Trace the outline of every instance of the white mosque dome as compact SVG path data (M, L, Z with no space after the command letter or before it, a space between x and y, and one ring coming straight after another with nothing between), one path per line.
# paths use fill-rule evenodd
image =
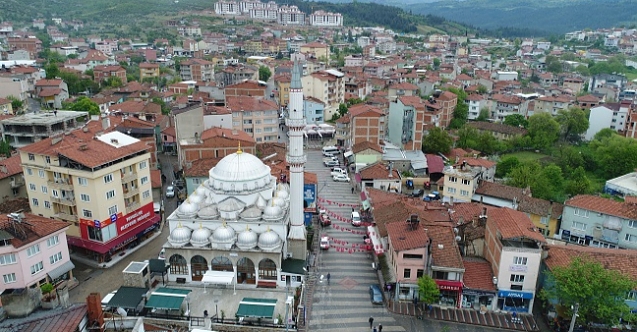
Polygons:
M236 245L239 249L244 250L248 250L252 249L257 246L258 237L257 233L256 233L247 227L246 230L245 230L238 234Z
M281 216L283 211L282 210L280 206L270 204L264 209L264 213L263 216L267 219L277 218Z
M235 232L233 228L224 223L224 224L215 230L212 236L211 242L213 242L217 244L222 244L233 243L234 241L235 236Z
M199 209L199 205L196 203L191 202L189 198L186 201L181 204L177 210L177 215L181 217L193 217Z
M202 185L200 185L195 191L196 194L201 197L204 198L208 197L209 190L204 186Z
M273 204L280 207L285 207L285 203L286 204L284 199L279 197L274 197L272 200Z
M265 251L270 251L276 249L281 245L282 241L278 234L272 230L268 229L268 230L260 235L258 241L258 247Z
M256 206L251 206L240 213L240 217L248 221L252 221L260 219L262 215L263 211Z
M204 197L196 193L198 192L195 192L189 196L189 199L190 203L195 204L197 204L197 206L202 205L200 204L204 202Z
M197 214L199 218L204 219L214 219L220 216L216 204L211 204L200 209Z
M229 155L220 160L209 172L210 180L216 185L215 180L225 182L242 182L258 180L271 177L270 168L264 164L261 160L252 154L243 152L240 150L235 153ZM268 183L269 181L264 182Z
M279 190L276 192L276 196L284 200L287 200L289 197L289 193L285 190Z
M203 247L209 244L210 243L209 238L211 234L211 232L208 228L202 227L202 225L199 226L201 227L192 232L190 240L190 243L195 247Z
M167 241L174 247L182 247L190 242L191 236L191 229L187 227L183 227L180 223L171 233Z

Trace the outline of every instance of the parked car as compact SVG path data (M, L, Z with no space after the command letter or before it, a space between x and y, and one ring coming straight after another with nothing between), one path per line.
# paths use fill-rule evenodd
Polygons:
M320 248L323 250L328 250L330 247L329 237L325 236L326 237L322 237L320 241Z
M351 222L353 226L358 227L361 225L362 221L359 213L355 211L354 210L351 214Z
M339 175L347 175L347 171L346 170L339 167L336 167L332 169L331 174L332 176Z
M372 304L383 304L383 296L379 285L375 284L371 285L370 285L369 289L370 297Z
M171 185L166 188L166 192L165 194L166 198L171 198L175 197L175 187Z
M339 162L335 160L332 160L324 162L324 165L328 167L338 166L339 164Z
M330 226L331 224L331 220L327 214L321 214L319 217L319 219L321 226Z
M418 197L422 196L424 191L421 189L414 189L411 194L412 197Z
M347 175L343 174L339 174L337 175L333 175L333 180L337 182L349 182L350 180L350 179Z

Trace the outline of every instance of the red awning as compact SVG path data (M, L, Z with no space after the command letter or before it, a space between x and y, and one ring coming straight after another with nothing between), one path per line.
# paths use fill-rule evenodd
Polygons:
M361 192L360 195L361 201L365 201L367 198L366 194L364 193L366 192Z
M358 173L356 173L355 176L355 180L357 183L361 183L362 179L360 174Z
M462 289L463 285L464 284L460 281L456 281L444 280L434 279L440 290L444 290L459 291Z
M133 239L138 234L159 221L161 216L153 213L153 216L144 222L138 224L127 232L107 243L101 243L76 237L69 236L67 240L69 244L77 247L81 247L89 250L104 254L115 247Z

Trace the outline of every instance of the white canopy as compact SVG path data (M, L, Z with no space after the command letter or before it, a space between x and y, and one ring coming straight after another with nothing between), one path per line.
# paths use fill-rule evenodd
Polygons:
M229 285L234 284L233 282L235 278L235 273L230 271L215 271L207 270L201 280L204 285L204 287L208 284L214 284Z

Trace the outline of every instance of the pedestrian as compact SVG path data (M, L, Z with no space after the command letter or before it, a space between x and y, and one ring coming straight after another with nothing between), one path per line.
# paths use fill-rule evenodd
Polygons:
M354 194L354 187L351 188L351 193Z
M374 317L373 319L373 317L370 317L368 321L369 321L370 326L370 330L373 326Z
M328 286L329 285L331 276L329 272L327 275Z
M378 327L378 332L382 332L382 328L383 328L382 324L379 324Z
M377 332L377 327L373 327L373 332Z

